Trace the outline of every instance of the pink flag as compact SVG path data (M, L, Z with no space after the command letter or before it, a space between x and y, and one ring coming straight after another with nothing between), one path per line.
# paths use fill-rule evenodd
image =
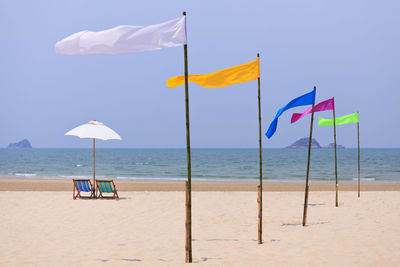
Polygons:
M334 98L333 98L326 100L315 105L314 108L314 112L324 111L329 110L333 110L334 108ZM301 113L295 113L293 114L291 119L291 123L293 123L297 121L304 116L312 112L312 107L311 107L307 109L307 110L300 114Z

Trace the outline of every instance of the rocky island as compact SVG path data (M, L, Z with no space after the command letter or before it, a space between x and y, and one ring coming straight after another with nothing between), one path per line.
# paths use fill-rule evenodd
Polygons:
M334 143L330 143L330 144L324 147L325 148L334 148ZM336 148L338 149L341 148L339 149L345 148L343 145L336 144Z
M309 139L310 138L306 137L298 140L289 146L285 147L288 148L308 148ZM312 138L311 145L312 148L334 148L334 143L330 143L330 144L324 147L321 146L316 139ZM344 146L337 144L336 147L339 148L345 148Z
M32 148L31 144L28 139L25 139L21 141L16 143L10 143L7 148L28 148L28 149Z
M285 147L288 148L308 148L309 138L305 137L307 138L302 138L298 140L289 146ZM312 148L320 148L322 147L320 145L316 139L312 138L311 145Z

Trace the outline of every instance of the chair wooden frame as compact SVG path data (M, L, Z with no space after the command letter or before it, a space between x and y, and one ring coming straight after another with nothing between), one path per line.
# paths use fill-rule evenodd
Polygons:
M119 198L118 194L117 189L113 180L97 180L96 178L96 198L108 198L112 199ZM104 191L101 183L106 183L110 186L110 190L112 190L112 192L110 192ZM114 194L111 196L103 195L104 193L109 194ZM112 189L111 187L112 184Z
M73 179L73 185L74 183L73 192L73 197L74 201L76 198L86 198L88 199L95 198L95 192L92 184L90 180L91 179ZM81 192L85 192L89 193L89 191L82 191L77 184L77 182L81 182L85 183L85 188L87 184L88 185L90 186L90 196L83 196L82 197Z

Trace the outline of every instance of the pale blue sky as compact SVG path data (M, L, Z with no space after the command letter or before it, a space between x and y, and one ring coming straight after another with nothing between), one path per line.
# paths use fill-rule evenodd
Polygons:
M54 53L54 44L69 35L82 30L102 30L123 24L138 25L155 24L181 16L183 10L187 11L189 74L207 73L254 60L258 51L261 55L262 125L264 134L277 111L293 98L312 90L317 85L317 102L335 96L337 116L360 111L361 146L366 147L400 147L399 113L398 109L400 77L399 73L400 45L400 5L398 1L348 1L294 0L272 1L168 1L40 0L36 1L0 0L1 43L0 80L0 148L8 144L28 137L34 147L91 147L91 141L63 135L70 129L93 119L103 122L122 135L123 141L98 142L98 147L186 147L185 128L184 86L172 89L166 87L166 78L183 74L183 47L125 55L62 56ZM190 83L191 147L258 147L257 81L247 83L222 88L208 89ZM276 134L269 140L263 135L263 147L283 147L308 134L310 121L308 116L290 126L291 112L302 112L305 106L285 112L280 118ZM350 147L356 145L356 125L338 126L338 143ZM332 129L328 127L314 127L314 136L324 145L332 141ZM322 112L315 115L331 118L331 112Z

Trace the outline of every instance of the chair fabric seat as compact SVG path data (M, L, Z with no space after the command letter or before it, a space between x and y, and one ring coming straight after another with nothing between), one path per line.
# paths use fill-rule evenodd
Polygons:
M90 186L88 181L75 181L76 184L80 191L85 192L91 192L92 190Z
M99 186L100 184L100 190L105 193L114 193L114 191L113 187L110 182L99 181L98 184Z

